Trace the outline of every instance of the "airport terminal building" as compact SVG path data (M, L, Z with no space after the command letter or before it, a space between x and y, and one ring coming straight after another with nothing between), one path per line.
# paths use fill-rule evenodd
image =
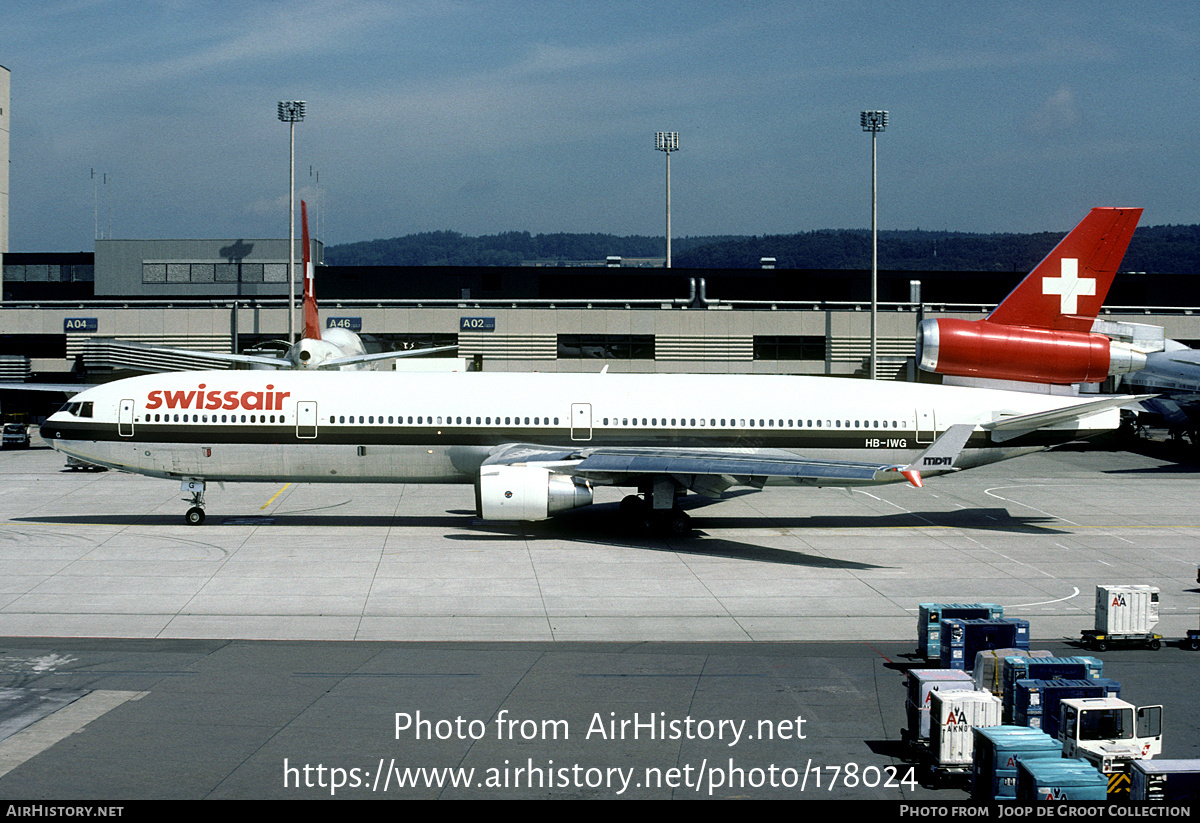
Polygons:
M866 374L870 345L870 272L849 270L741 269L671 269L613 265L594 266L444 267L317 267L316 290L323 324L350 327L385 350L457 343L460 356L476 358L487 371L592 371L811 374L852 377ZM288 241L275 239L97 240L94 253L8 253L3 259L3 301L0 305L0 381L95 383L144 370L226 367L203 359L206 351L231 352L267 346L287 336ZM992 309L1027 273L881 271L879 281L878 348L881 376L913 380L914 337L919 314L979 319ZM1122 273L1113 284L1102 319L1164 326L1166 336L1191 343L1200 340L1200 293L1194 276ZM112 343L115 339L196 351L196 356L144 362ZM313 260L322 260L321 244L313 240Z

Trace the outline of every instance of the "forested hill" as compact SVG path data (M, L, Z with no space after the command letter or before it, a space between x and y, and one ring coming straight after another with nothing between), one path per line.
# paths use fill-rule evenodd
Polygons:
M327 247L324 258L327 265L466 266L516 266L528 261L549 262L599 261L612 254L627 258L663 258L663 237L513 232L475 237L444 231ZM819 269L870 269L870 232L865 230L824 230L786 235L675 238L673 242L673 266L699 268L758 268L762 257L774 257L778 268ZM981 234L919 231L880 231L879 262L880 269L928 271L1029 271L1063 238L1061 233L1013 234ZM1139 227L1121 266L1122 270L1185 274L1200 272L1200 225Z

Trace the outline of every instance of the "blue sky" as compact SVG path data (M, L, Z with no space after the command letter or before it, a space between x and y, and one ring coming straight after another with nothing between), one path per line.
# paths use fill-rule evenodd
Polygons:
M880 227L972 231L1066 231L1093 206L1143 206L1143 225L1200 222L1197 194L1200 169L1200 7L1194 3L996 2L985 5L949 2L525 2L245 0L236 3L120 0L6 0L0 18L0 63L11 71L11 250L90 250L99 200L100 232L118 238L279 237L287 233L287 126L276 119L277 100L304 99L309 113L297 130L297 187L312 205L319 171L321 239L332 245L436 229L482 234L512 230L662 235L664 157L652 147L655 130L678 130L682 149L672 155L673 235L768 234L870 225L870 137L858 127L861 109L889 109L890 125L879 139ZM95 186L92 169L109 180Z

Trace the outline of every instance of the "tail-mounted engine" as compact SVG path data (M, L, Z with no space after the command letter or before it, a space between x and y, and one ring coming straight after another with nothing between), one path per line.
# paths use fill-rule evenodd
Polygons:
M1101 382L1109 376L1128 373L1145 368L1146 355L1125 343L1116 342L1101 334L1025 327L990 322L986 320L972 321L953 318L923 320L918 330L918 354L920 369L946 375L989 378L1059 385Z

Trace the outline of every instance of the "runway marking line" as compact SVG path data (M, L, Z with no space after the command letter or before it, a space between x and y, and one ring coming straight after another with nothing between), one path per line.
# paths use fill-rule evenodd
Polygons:
M260 511L264 510L272 504L279 496L281 494L290 487L291 483L287 483L274 495L264 504L260 507Z
M98 690L89 693L75 701L0 742L0 778L27 761L83 728L109 711L131 700L140 699L150 693L145 691Z

